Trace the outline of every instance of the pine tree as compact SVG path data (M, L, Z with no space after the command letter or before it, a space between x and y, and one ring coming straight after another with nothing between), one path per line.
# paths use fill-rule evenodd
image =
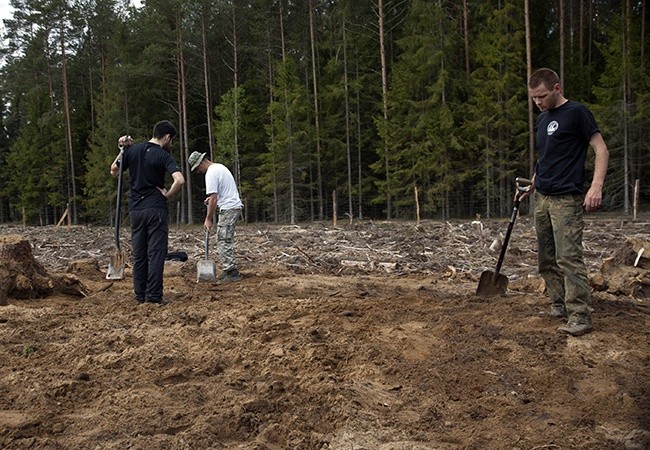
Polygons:
M527 173L526 162L526 136L527 127L526 112L525 51L523 3L507 0L500 3L501 8L494 8L491 2L485 2L478 11L479 17L475 20L483 20L485 24L473 41L472 52L476 68L472 72L470 82L470 93L464 124L465 144L474 152L470 160L477 161L478 165L467 167L466 178L483 189L482 199L486 216L505 215L512 197L514 178L520 173Z
M444 9L441 2L416 1L412 2L411 10L404 28L405 36L397 41L401 56L393 69L389 97L389 120L385 128L380 126L380 134L389 144L390 176L397 216L413 218L415 208L414 191L423 192L425 196L425 210L434 211L442 207L448 209L446 193L452 190L459 174L454 171L454 161L461 150L457 133L457 124L454 117L452 95L456 88L454 80L459 78L454 72L459 70L451 56L460 53L462 41L455 28L452 11Z

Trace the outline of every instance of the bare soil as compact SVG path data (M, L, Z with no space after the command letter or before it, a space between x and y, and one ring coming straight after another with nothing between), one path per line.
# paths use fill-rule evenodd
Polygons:
M203 255L201 226L172 228L169 251L186 251L188 262L167 261L165 272L165 306L136 304L129 265L124 280L110 281L104 279L113 244L112 229L87 227L0 227L0 234L20 234L32 243L34 256L49 272L74 272L88 288L88 296L57 294L42 299L12 300L0 309L0 447L10 449L344 449L348 450L501 449L638 449L650 448L650 315L644 289L634 295L602 290L593 292L595 332L577 338L557 333L561 320L550 317L542 282L536 272L536 247L532 223L525 217L517 222L502 271L511 281L506 295L483 299L474 295L483 270L494 270L507 220L406 223L364 222L291 226L241 225L237 231L237 253L243 280L233 284L197 283L196 263ZM598 276L602 262L630 237L650 240L649 223L610 219L588 219L584 245L590 276ZM130 261L128 229L123 229L122 240Z

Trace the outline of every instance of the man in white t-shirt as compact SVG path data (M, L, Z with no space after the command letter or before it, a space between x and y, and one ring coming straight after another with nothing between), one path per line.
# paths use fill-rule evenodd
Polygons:
M209 231L212 227L214 214L219 207L219 216L217 226L217 253L221 261L223 272L219 278L220 282L226 283L241 280L234 256L234 238L236 221L241 215L242 205L236 183L232 174L227 167L222 164L213 162L206 157L206 153L193 152L188 159L188 164L192 172L197 172L205 175L207 213L204 222L204 228Z

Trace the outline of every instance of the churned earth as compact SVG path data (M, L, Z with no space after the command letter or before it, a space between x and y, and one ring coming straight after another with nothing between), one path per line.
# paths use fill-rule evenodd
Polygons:
M338 449L353 450L492 449L638 449L650 448L650 321L645 273L635 275L635 287L610 289L602 264L630 238L650 241L649 222L594 217L587 220L585 255L594 287L594 332L578 338L557 333L561 320L549 316L543 283L537 274L534 229L526 216L516 223L502 271L510 280L507 295L485 298L474 295L482 270L494 270L507 220L431 222L363 222L290 226L251 224L238 226L236 248L243 280L228 285L197 281L196 262L203 257L201 226L171 227L170 250L188 253L188 261L167 261L165 272L165 305L138 305L133 297L130 264L123 280L111 281L104 279L114 239L110 228L0 226L0 234L21 235L32 243L34 257L49 271L74 273L87 287L86 297L58 293L42 299L10 300L0 310L0 447L10 449ZM647 264L650 251L637 258L637 268ZM128 228L120 234L129 256Z

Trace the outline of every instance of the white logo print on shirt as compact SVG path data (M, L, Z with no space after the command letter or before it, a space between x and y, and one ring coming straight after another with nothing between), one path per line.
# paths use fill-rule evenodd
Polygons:
M547 135L551 135L559 128L559 124L557 121L553 121L549 123L547 127Z

